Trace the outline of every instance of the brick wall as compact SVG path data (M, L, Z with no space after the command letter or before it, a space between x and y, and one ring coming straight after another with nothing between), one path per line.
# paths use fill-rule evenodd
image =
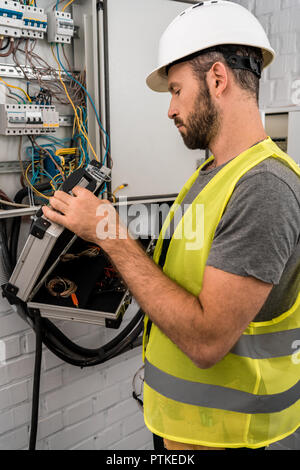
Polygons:
M261 94L260 101L261 107L274 107L289 106L294 104L292 97L293 91L292 86L295 81L300 79L300 0L232 0L251 10L262 24L266 30L272 46L277 53L277 57L271 66L264 72L261 83Z
M152 448L152 436L145 427L142 414L132 396L132 380L135 373L142 364L140 347L104 364L91 368L81 369L65 363L43 347L38 437L37 449L108 449L131 450ZM31 406L34 364L35 335L25 322L14 312L5 300L1 298L0 305L0 450L9 449L26 449L29 441L29 428L31 416ZM57 324L67 336L81 345L90 348L103 344L103 336L99 327L69 322L61 322Z

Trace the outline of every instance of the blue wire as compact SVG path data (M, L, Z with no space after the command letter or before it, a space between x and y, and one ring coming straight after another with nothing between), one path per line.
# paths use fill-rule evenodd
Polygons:
M59 0L57 0L56 7L56 11L58 11Z
M10 90L9 94L18 98L23 101L24 104L26 104L26 103L25 99L16 93L11 91Z
M103 127L101 122L96 108L94 102L91 97L89 93L84 86L71 75L65 68L60 59L59 52L58 44L56 44L57 54L58 60L62 68L69 78L70 78L78 84L86 94L89 98L93 108L99 125L106 137L106 149L105 156L103 160L103 165L105 165L106 160L109 149L110 144L108 135Z
M57 145L59 145L64 146L66 142L70 142L71 139L69 138L60 139L56 137L43 135L39 135L35 138L37 139L41 138L51 141L49 142L53 142Z
M99 195L103 194L106 190L107 189L107 185L106 182L104 188L99 194Z

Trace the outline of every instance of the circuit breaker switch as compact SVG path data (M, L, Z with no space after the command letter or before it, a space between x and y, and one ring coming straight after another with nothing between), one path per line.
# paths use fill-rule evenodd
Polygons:
M21 7L23 11L23 16L22 37L26 37L39 39L43 39L45 34L47 30L47 16L45 13L44 9L33 6L26 5L22 5Z
M53 43L71 44L71 40L74 36L74 22L72 18L70 13L58 11L49 11L48 14L48 42Z
M21 37L22 28L23 24L23 12L20 3L15 1L7 0L0 0L0 36L17 38Z
M54 105L22 105L0 104L0 134L7 135L43 134L44 133L55 132L58 127L59 129L59 115Z

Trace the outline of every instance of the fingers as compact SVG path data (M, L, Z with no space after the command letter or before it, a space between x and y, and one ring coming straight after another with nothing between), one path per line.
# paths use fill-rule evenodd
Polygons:
M73 196L70 195L62 191L56 191L54 194L54 198L58 200L59 200L67 205L68 204L71 202Z
M72 189L72 193L76 196L84 195L85 194L89 194L90 196L91 192L90 191L85 188L84 188L80 186L76 186Z
M43 214L44 212L45 217L53 222L58 224L63 225L64 220L65 220L64 216L53 210L48 206L43 206L42 208Z
M63 214L65 214L68 208L68 206L67 204L56 197L51 197L50 200L51 207L59 211Z

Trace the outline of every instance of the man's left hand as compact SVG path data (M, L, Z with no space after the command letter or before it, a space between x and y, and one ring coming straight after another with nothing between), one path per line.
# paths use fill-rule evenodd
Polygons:
M118 215L113 206L108 200L100 200L87 189L77 186L72 189L73 196L61 191L56 191L53 197L50 198L50 206L43 206L43 212L46 218L53 222L61 225L73 232L81 238L85 240L99 245L103 247L113 239L119 238L120 230L120 223ZM122 227L122 232L126 232L126 228Z

